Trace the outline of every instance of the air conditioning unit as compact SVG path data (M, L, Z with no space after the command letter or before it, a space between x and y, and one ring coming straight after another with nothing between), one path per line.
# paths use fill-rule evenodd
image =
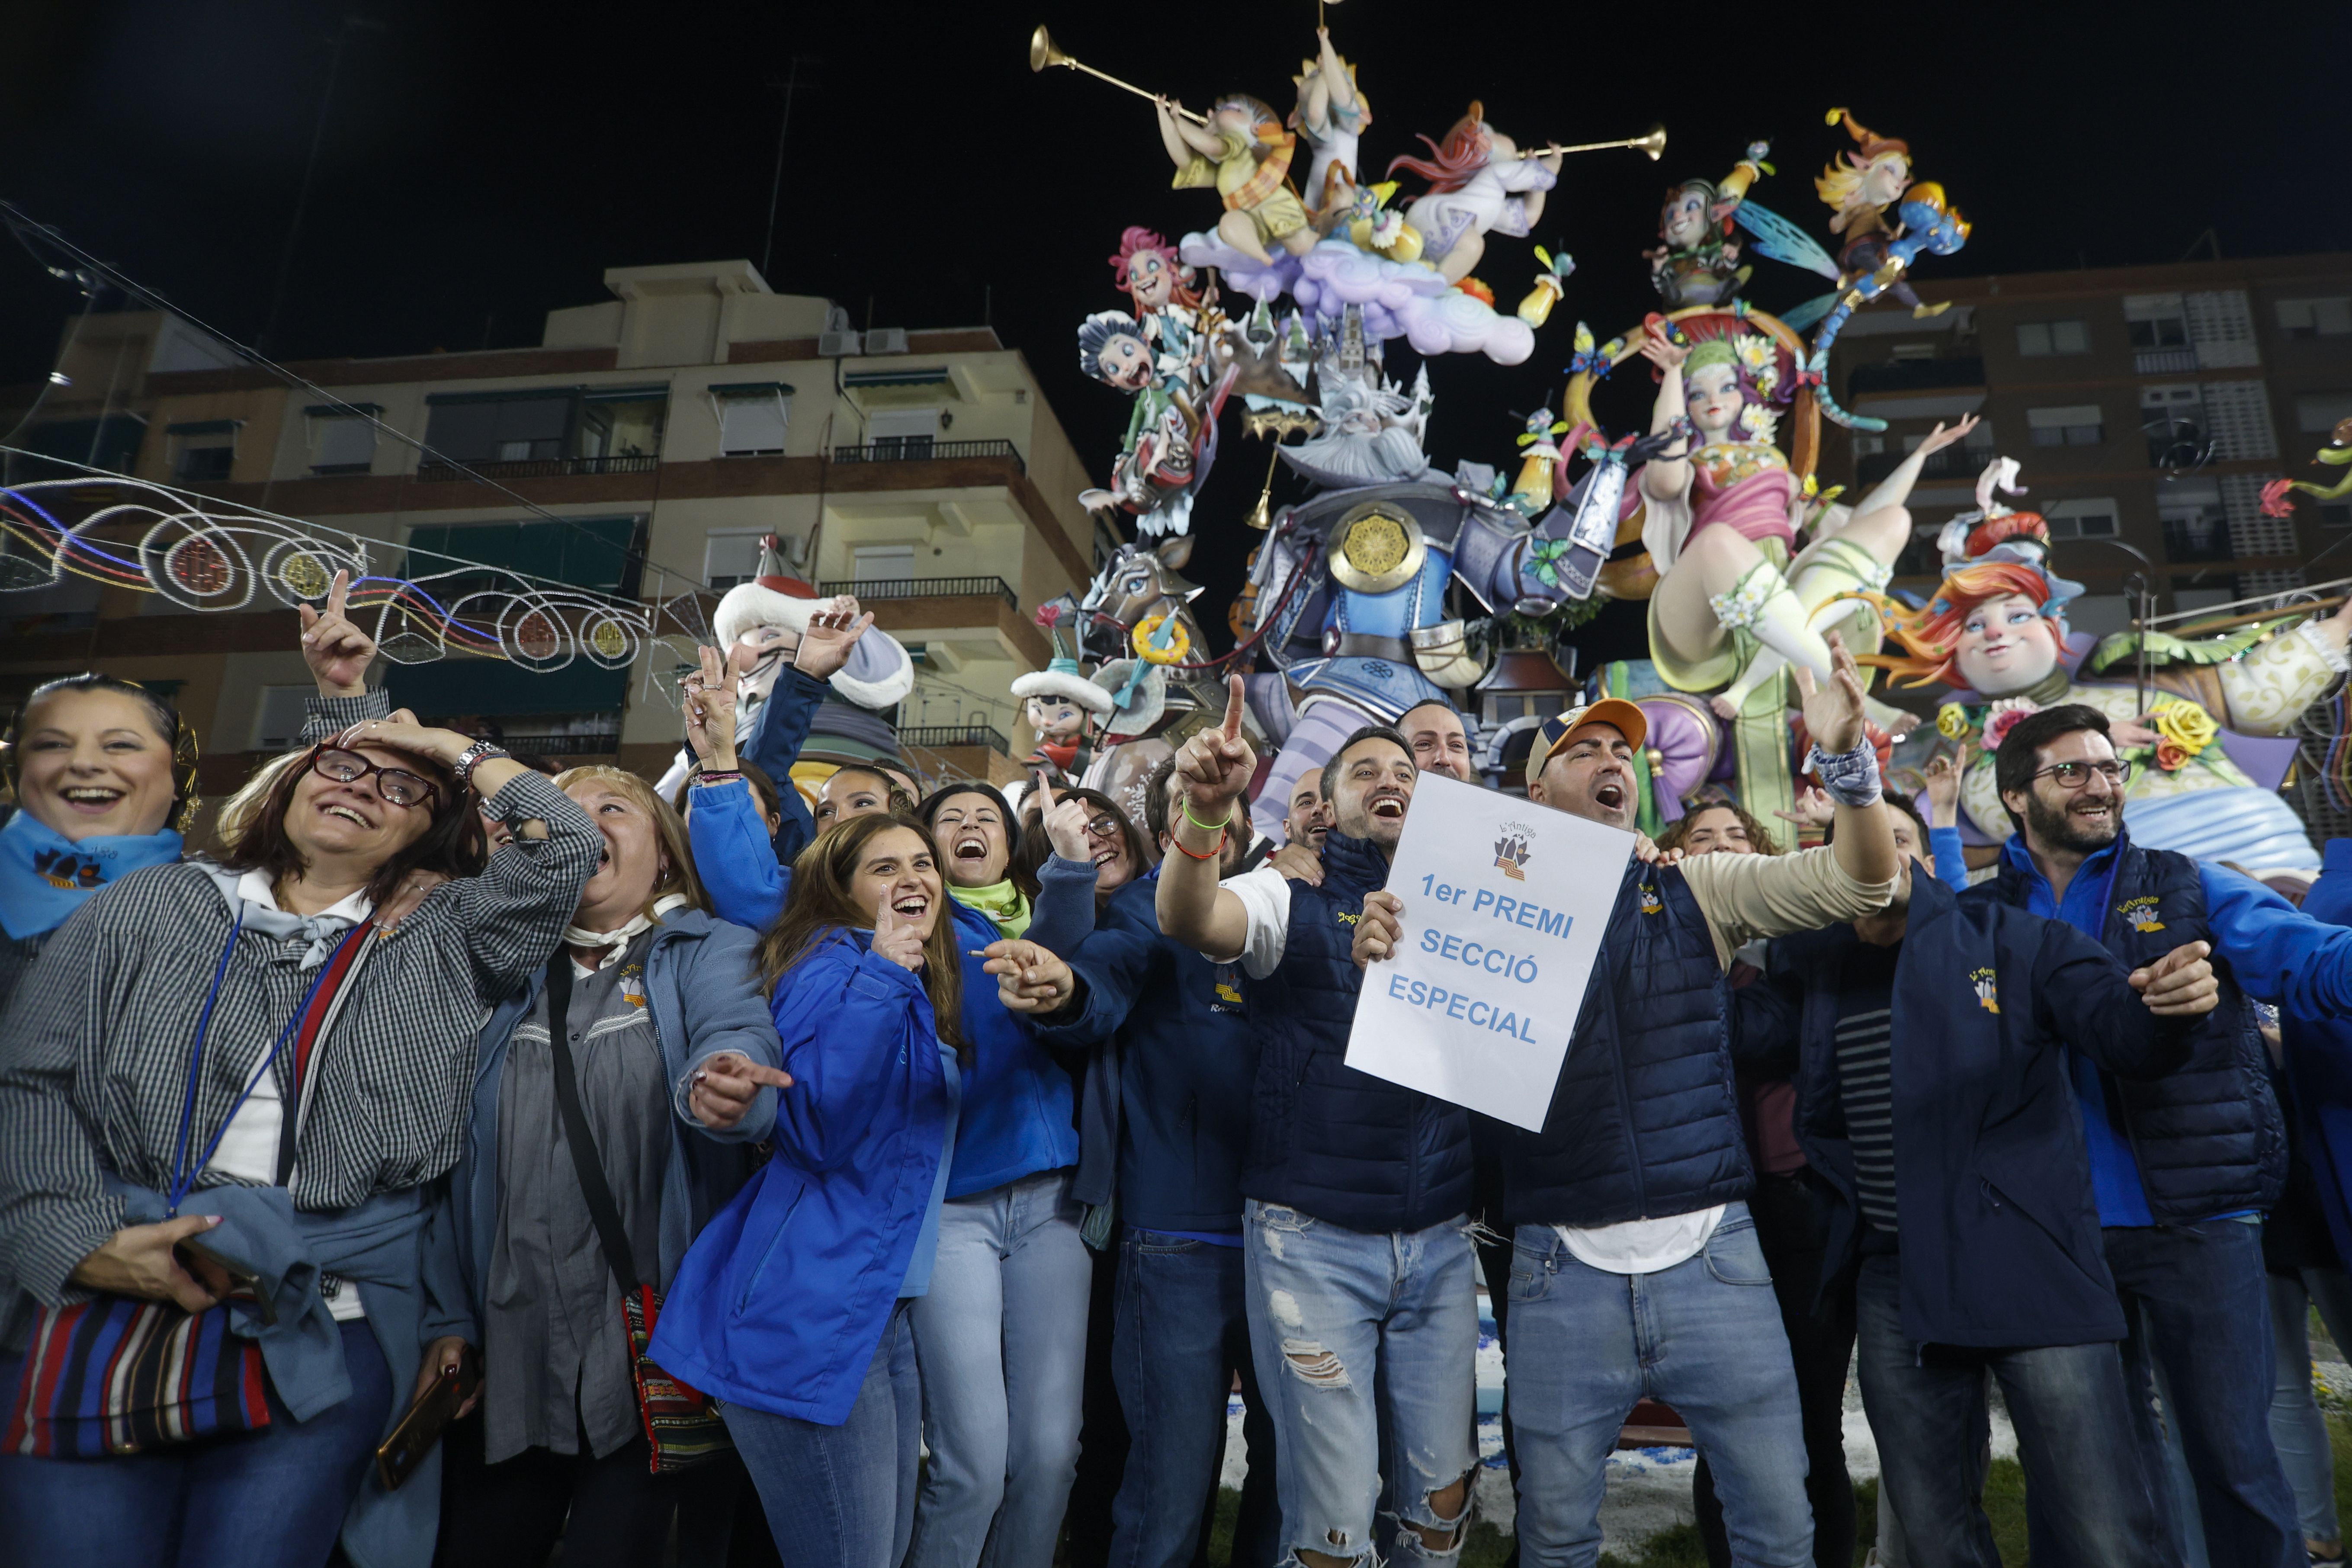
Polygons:
M907 334L903 328L885 328L868 330L865 335L865 353L868 355L904 353L908 352Z
M818 339L818 353L820 357L834 358L857 356L861 352L860 334L854 331L833 330L822 332Z

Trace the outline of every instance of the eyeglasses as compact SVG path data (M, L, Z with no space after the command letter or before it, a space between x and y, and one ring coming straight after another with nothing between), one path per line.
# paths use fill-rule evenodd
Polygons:
M2086 785L2092 773L2095 773L2105 779L2111 787L2121 790L2132 776L2134 766L2129 761L2114 760L2095 764L2076 762L2063 762L2041 770L2032 776L2033 780L2048 777L2053 778L2062 789L2068 792L2078 792Z
M1121 837L1119 822L1107 814L1095 816L1085 824L1086 831L1094 837L1115 840Z
M372 774L376 775L376 794L389 804L404 808L437 804L440 791L433 783L403 769L381 766L354 752L336 748L321 748L314 756L311 767L320 776L347 784Z

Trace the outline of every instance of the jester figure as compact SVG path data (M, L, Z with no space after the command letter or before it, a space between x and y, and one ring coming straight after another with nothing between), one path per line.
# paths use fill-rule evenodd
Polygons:
M2095 639L2069 634L2064 607L2082 590L2050 570L2048 525L2038 513L2012 510L1994 500L1994 489L2016 494L2014 461L2001 458L1979 481L1979 510L1958 518L1945 535L1947 572L1932 600L1917 610L1876 598L1895 649L1875 658L1895 681L1916 687L1940 681L1953 689L1937 721L1947 737L1976 740L1983 748L1963 779L1962 805L1981 843L1998 843L2012 830L1996 788L1991 755L2010 725L2027 713L2060 703L2086 703L2109 716L2116 750L2134 769L2126 792L2135 841L2254 869L2317 868L2321 862L2299 820L2274 790L2294 742L2277 738L2347 669L2352 605L2327 616L2285 616L2226 637L2187 639L2154 632ZM2144 695L2133 679L2142 640L2155 671Z

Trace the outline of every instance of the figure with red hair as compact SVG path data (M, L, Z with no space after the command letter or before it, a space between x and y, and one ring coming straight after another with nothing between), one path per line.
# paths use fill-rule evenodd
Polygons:
M1459 284L1483 258L1486 236L1492 231L1516 237L1527 237L1542 215L1547 195L1557 183L1561 156L1559 153L1523 158L1515 142L1485 121L1482 103L1473 100L1465 116L1450 130L1442 143L1419 137L1432 151L1430 159L1402 155L1391 160L1389 174L1402 169L1429 179L1432 188L1407 209L1406 223L1424 237L1421 260L1436 267L1448 282Z

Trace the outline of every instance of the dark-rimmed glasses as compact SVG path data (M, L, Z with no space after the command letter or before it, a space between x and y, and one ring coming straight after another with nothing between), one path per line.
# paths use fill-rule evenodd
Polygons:
M2094 772L2103 776L2113 788L2120 790L2127 784L2135 768L2129 761L2112 760L2101 763L2063 762L2042 769L2032 775L2033 782L2047 777L2054 779L2062 790L2072 793L2084 788Z
M310 767L322 777L349 784L371 774L376 775L375 792L386 803L404 808L438 804L439 788L429 781L403 769L377 764L354 752L334 747L320 747L315 753Z

